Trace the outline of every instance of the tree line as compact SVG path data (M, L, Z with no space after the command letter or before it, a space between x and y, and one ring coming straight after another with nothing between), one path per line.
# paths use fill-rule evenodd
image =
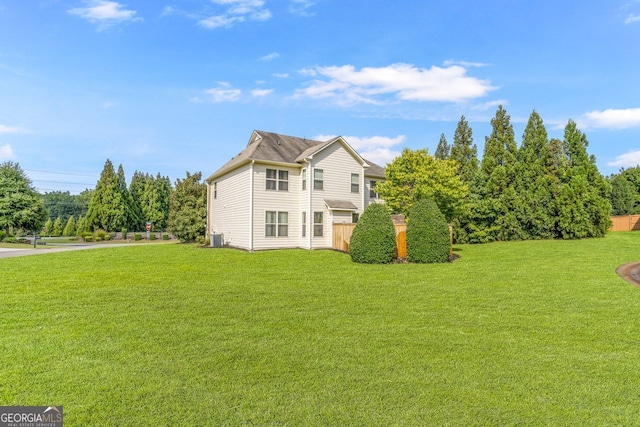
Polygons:
M513 128L506 110L500 105L491 121L492 131L486 138L482 158L478 158L477 147L473 140L473 132L463 115L458 123L450 146L443 133L433 157L425 150L404 150L401 155L388 164L386 169L387 181L378 187L378 192L392 211L407 214L413 204L424 197L433 199L447 219L454 224L454 239L461 243L481 243L495 241L560 238L568 239L604 236L611 224L611 183L598 172L594 156L587 153L588 140L573 120L569 120L564 130L563 139L549 138L542 119L535 110L530 115L519 146L516 142Z
M124 169L121 164L116 171L108 158L94 190L84 190L80 195L72 195L67 192L37 193L31 182L19 165L11 161L0 164L0 228L3 236L18 232L26 234L40 231L44 225L49 236L74 236L98 230L109 232L138 231L145 229L146 223L150 222L154 231L168 231L183 241L192 241L204 235L206 218L206 186L201 180L201 173L187 174L186 179L177 179L174 187L168 178L159 174L155 176L137 171L133 175L131 182L127 187Z

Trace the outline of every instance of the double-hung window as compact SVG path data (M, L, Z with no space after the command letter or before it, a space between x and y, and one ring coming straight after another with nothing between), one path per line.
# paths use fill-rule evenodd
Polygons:
M303 191L306 190L307 177L306 173L307 171L306 169L302 169L302 189Z
M302 237L305 237L306 235L306 213L304 210L302 213Z
M369 197L373 199L374 198L379 198L379 194L377 193L375 189L377 183L378 182L373 180L371 181L370 182L370 192Z
M273 169L266 169L266 189L269 190L276 190L277 188L277 170Z
M284 170L266 169L266 190L288 191L288 171Z
M322 237L323 235L323 212L319 211L320 212L314 212L314 236L317 237Z
M266 211L265 218L265 237L284 237L288 236L288 212L274 211Z
M283 170L279 170L278 173L278 190L281 191L288 191L288 171Z
M359 193L359 174L352 173L351 176L351 192L354 193Z
M323 190L323 170L321 169L314 169L314 187L313 185L314 190Z

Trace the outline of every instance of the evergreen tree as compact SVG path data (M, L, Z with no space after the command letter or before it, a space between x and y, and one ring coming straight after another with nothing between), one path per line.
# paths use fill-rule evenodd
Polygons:
M84 216L80 216L76 222L75 227L75 235L79 235L84 232L89 231L87 226L86 223L86 217Z
M637 196L632 184L619 174L610 178L611 190L611 195L612 215L628 215L633 213Z
M634 214L640 213L640 166L637 166L625 169L623 167L618 174L627 181L631 186L634 196L634 205L632 209L631 213Z
M490 228L493 232L488 236L490 240L509 240L527 238L526 230L522 226L521 218L525 211L523 198L517 191L516 181L517 171L517 145L515 141L513 127L510 121L510 117L500 105L495 116L491 121L492 129L491 135L485 138L485 145L484 154L481 165L482 175L485 181L487 197L491 199L489 204L492 219Z
M127 201L123 199L123 195L120 188L120 183L114 169L111 161L107 159L99 180L93 193L85 219L84 229L91 231L95 229L102 229L106 231L117 231L126 228L128 222L130 218L128 212Z
M204 236L206 224L206 185L201 182L201 172L194 173L193 175L188 172L185 180L177 179L175 186L170 195L170 208L167 229L181 241L185 242L190 241L194 241L200 236Z
M444 160L448 159L450 155L451 147L448 143L444 134L442 133L434 155L435 159Z
M133 200L133 208L140 221L131 229L134 230L142 230L144 227L146 219L142 209L144 204L143 199L143 195L146 181L150 179L150 174L144 174L136 170L133 175L129 186L129 190Z
M383 204L372 203L366 208L357 223L351 236L349 250L350 255L353 261L358 263L377 264L392 263L396 256L396 236L394 224L389 213Z
M68 218L68 219L62 233L63 236L69 236L67 237L75 236L76 230L76 225L74 216L73 215Z
M118 168L117 176L118 186L124 206L126 219L125 222L120 229L124 228L129 229L135 229L136 225L140 223L140 219L136 211L134 201L127 187L125 173L121 163Z
M500 105L495 116L491 121L492 129L491 135L485 138L485 145L481 168L486 178L489 179L496 167L501 166L505 167L511 180L512 175L515 171L515 164L516 160L517 146L515 141L513 127L510 122L510 117Z
M430 263L445 262L449 261L450 241L449 226L444 216L439 210L435 202L429 199L423 199L418 202L412 207L408 220L406 232L407 252L407 258L410 262L423 263Z
M44 229L44 233L45 235L50 236L52 232L53 226L53 220L52 222L51 218L48 218L45 223L43 227Z
M517 153L516 191L522 200L520 221L523 229L525 238L548 238L553 236L552 230L553 225L550 221L549 215L551 206L545 203L540 203L541 198L548 199L547 188L540 188L550 184L546 174L547 152L549 143L546 129L539 114L534 110L531 114L523 134L523 141Z
M477 148L473 141L472 130L469 126L464 116L462 116L456 128L449 158L458 164L458 172L463 182L467 184L471 184L475 178L478 168Z
M0 164L0 229L4 229L8 237L11 229L21 229L27 231L39 230L46 219L48 214L41 196L37 193L30 180L18 164L10 161L7 161Z
M578 129L576 123L571 119L565 128L563 144L569 165L567 172L564 174L563 185L560 192L559 205L558 232L565 238L603 237L611 224L610 217L611 213L610 192L610 185L599 172L595 163L595 157L587 154L588 141L585 135Z
M169 177L162 177L159 172L156 177L150 176L145 180L143 191L141 196L142 210L145 220L152 222L154 230L164 230L166 226L169 210L169 200L171 188Z
M55 237L57 237L62 236L63 230L62 220L61 217L57 217L53 224L52 229L50 234Z

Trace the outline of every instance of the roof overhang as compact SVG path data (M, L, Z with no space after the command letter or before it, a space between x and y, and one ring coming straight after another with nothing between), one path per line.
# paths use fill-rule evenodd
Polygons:
M329 200L325 199L324 201L329 211L357 211L358 209L356 205L349 201L341 200Z

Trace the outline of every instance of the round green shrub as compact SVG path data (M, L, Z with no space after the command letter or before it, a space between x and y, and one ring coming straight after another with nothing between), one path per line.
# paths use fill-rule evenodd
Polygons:
M141 240L142 238L141 234L136 233L135 235L134 233L134 240L137 241Z
M415 204L411 209L409 213L407 225L407 257L408 261L418 263L432 263L445 262L449 261L450 240L448 223L435 202L429 199L422 199Z
M352 260L358 263L377 264L390 263L394 261L396 256L396 236L395 229L390 215L384 205L374 203L367 207L356 224L351 237L349 250Z

